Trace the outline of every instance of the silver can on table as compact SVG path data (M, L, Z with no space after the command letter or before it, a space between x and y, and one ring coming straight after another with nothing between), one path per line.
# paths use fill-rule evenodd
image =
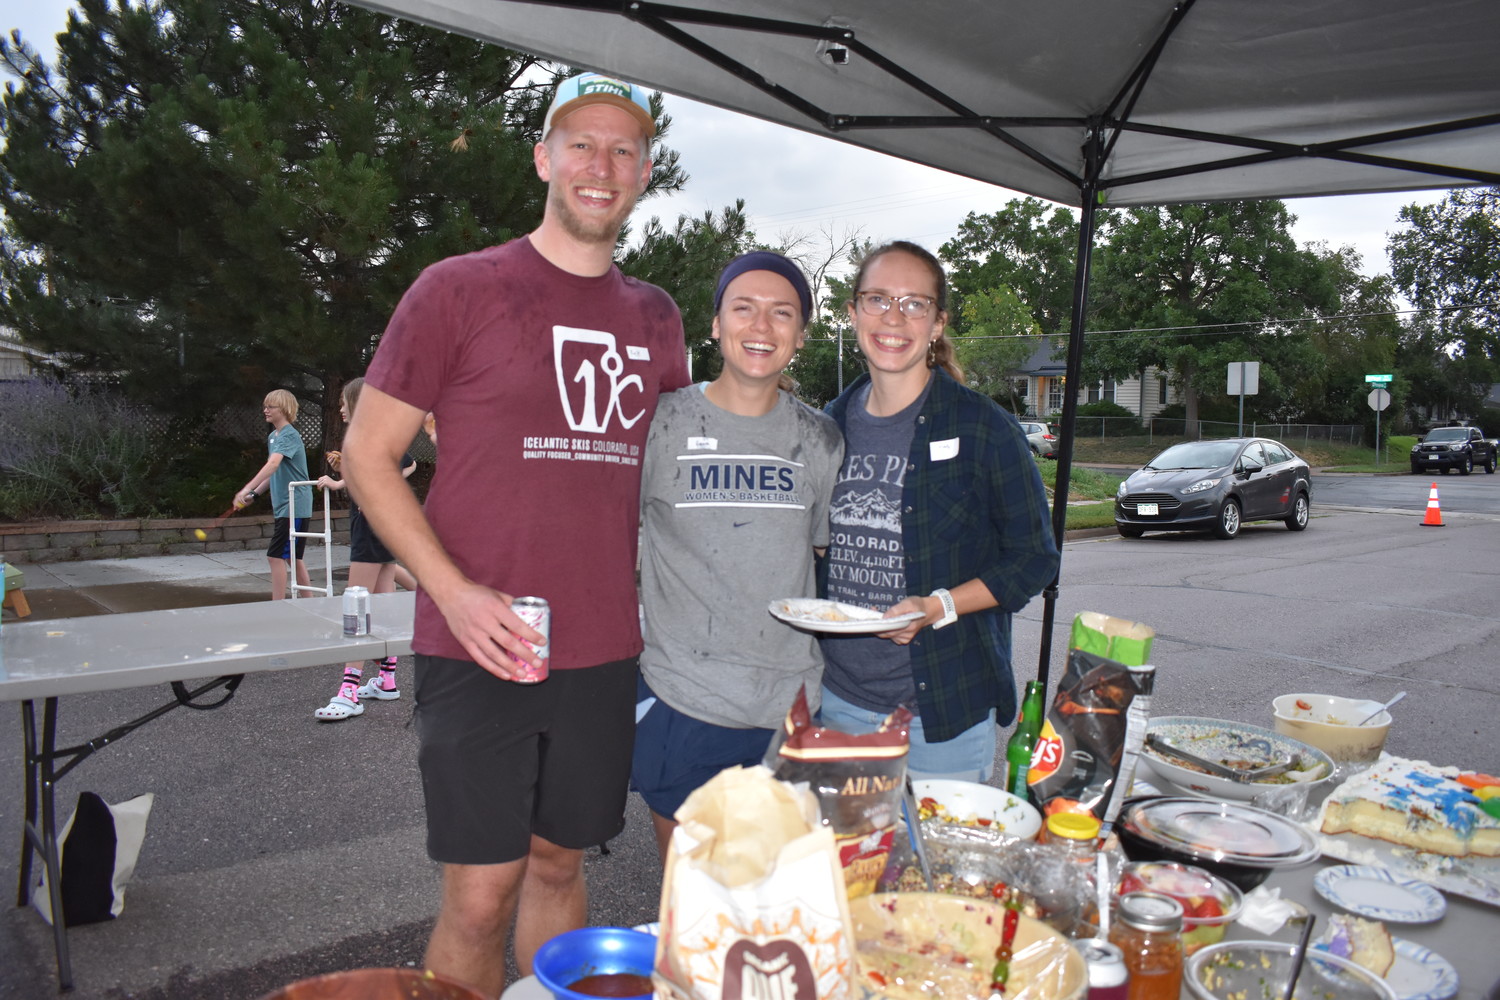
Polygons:
M550 655L550 605L545 599L531 595L514 598L511 608L521 620L541 634L543 638L541 645L523 640L543 661L541 667L536 667L512 655L519 665L513 680L518 683L532 684L541 682L549 676L548 659Z
M342 614L343 636L350 637L369 634L370 625L369 595L366 588L358 586L348 586L342 594Z

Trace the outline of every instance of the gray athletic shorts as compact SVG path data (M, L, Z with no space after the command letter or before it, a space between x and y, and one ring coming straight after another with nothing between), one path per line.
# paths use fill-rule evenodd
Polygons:
M470 661L420 655L415 658L416 717L420 741L419 759L427 817L429 857L441 863L479 865L515 861L528 855L533 834L565 848L581 849L603 843L623 830L633 742L637 658L582 669L553 671L547 679L533 686L501 680Z

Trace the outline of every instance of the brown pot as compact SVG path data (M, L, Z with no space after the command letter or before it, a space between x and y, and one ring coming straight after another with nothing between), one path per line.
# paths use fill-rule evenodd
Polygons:
M448 978L425 970L388 968L367 968L332 973L300 980L264 996L260 1000L487 1000L482 994L470 987Z

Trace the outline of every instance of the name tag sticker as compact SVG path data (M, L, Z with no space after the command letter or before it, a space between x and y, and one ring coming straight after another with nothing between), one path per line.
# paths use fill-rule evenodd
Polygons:
M958 457L960 438L953 438L944 440L930 442L930 460L935 461L945 461Z
M649 348L642 346L627 345L626 350L627 356L630 360L646 362L650 362L650 357Z
M689 437L687 443L688 450L717 450L717 439L712 437Z

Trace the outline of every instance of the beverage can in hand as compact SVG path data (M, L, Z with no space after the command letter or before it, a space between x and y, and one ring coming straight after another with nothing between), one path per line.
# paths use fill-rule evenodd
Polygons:
M511 608L522 621L543 635L543 641L539 645L525 640L527 645L544 661L539 668L512 655L520 666L512 680L518 683L532 684L541 682L549 676L548 658L550 654L550 606L544 598L530 596L514 598Z

